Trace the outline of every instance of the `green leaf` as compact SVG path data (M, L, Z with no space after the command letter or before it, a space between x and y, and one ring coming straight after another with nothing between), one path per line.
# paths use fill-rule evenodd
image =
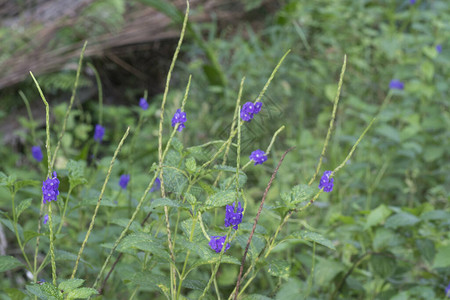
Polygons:
M58 288L51 284L47 282L43 282L45 283L28 285L27 284L26 289L34 295L44 300L63 300L63 295L58 289Z
M124 238L122 242L118 245L118 251L123 251L130 248L137 249L151 253L158 257L166 259L167 261L171 261L170 257L166 249L161 243L161 241L157 239L152 237L152 235L145 233L139 232L141 233L134 233Z
M20 189L26 186L38 186L42 184L42 182L34 180L24 180L22 181L17 181L14 183L14 187L16 192Z
M186 186L188 182L188 180L182 171L174 167L164 167L163 169L163 173L164 185L169 192L174 192L178 194L181 194L183 190Z
M169 199L167 198L159 198L152 201L150 207L146 208L148 209L148 211L154 210L156 208L164 206L175 207L180 207L189 208L189 206L178 201Z
M90 296L98 294L98 291L92 288L89 288L83 287L70 291L67 296L69 300L70 299L84 299L90 297Z
M302 202L311 200L314 194L315 190L316 189L312 187L305 184L301 184L296 186L295 186L291 189L290 194L290 203L293 204L297 204L302 203Z
M331 281L340 273L347 269L347 267L341 263L336 261L324 259L320 259L317 264L316 269L314 276L315 283L319 286L324 286L329 287Z
M193 173L195 172L197 167L195 158L191 157L189 157L186 161L186 167L189 172Z
M267 272L272 275L272 276L284 278L289 278L290 272L290 263L289 263L285 260L274 260L269 263Z
M286 238L289 239L291 238L296 239L305 240L315 242L319 244L329 248L333 250L337 250L336 249L332 242L321 235L321 234L305 230L300 232L296 232Z
M448 245L442 246L438 248L437 253L434 260L433 267L434 268L445 268L450 266L450 258L449 260L450 254L450 244Z
M431 264L433 262L436 252L434 244L431 240L427 239L417 239L415 242L418 249L421 255L427 262Z
M420 221L420 219L413 215L405 212L401 212L391 216L387 219L385 224L386 228L391 228L395 229L399 227L411 226L414 225Z
M372 254L370 261L373 269L376 274L385 279L393 274L396 268L395 256L394 255L390 253L386 253L387 255Z
M226 205L228 205L232 203L236 200L236 192L234 191L221 191L211 196L207 199L205 203L208 208L209 209L218 207L222 207Z
M19 290L14 288L5 288L4 290L11 300L20 300L29 299L26 294Z
M366 223L364 228L367 229L373 226L378 225L385 221L388 216L392 214L392 211L387 207L383 204L382 204L375 209L371 211L367 218Z
M85 280L81 279L74 278L62 282L58 285L58 289L63 290L64 290L65 294L67 292L69 292L77 288L83 284Z
M24 245L28 242L35 237L40 236L46 235L42 233L40 234L34 231L25 231L24 234Z
M446 211L442 210L432 210L434 211L429 211L422 214L420 217L423 220L429 221L432 220L446 220L450 219L450 213Z
M17 219L18 219L22 212L29 208L32 202L32 199L30 198L26 199L21 201L16 209L16 213Z
M220 254L210 251L211 252L211 256L207 258L202 258L195 261L190 268L190 269L194 269L202 265L209 265L214 264L218 262L220 257ZM236 258L231 256L225 255L223 255L221 260L221 264L224 263L239 265L242 263Z
M0 256L0 272L4 272L21 266L24 266L24 264L14 257L10 256Z

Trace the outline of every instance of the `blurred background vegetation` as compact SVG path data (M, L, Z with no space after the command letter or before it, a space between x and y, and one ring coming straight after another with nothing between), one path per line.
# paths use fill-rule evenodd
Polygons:
M267 200L269 204L294 185L307 182L314 172L327 130L340 71L345 53L348 60L334 134L325 158L324 170L332 169L340 163L388 94L392 93L392 99L345 168L335 179L335 191L321 197L314 207L290 220L286 234L304 228L320 232L335 243L336 251L318 245L315 249L315 270L311 277L313 248L297 242L286 242L273 257L287 261L289 274L261 275L247 291L285 299L296 299L300 293L309 299L441 299L450 280L450 110L449 90L450 66L450 3L445 0L318 1L290 0L191 0L190 23L180 59L175 68L167 110L169 115L179 107L189 74L193 76L189 100L185 109L188 120L180 138L186 147L226 137L231 121L240 81L245 76L244 101L254 101L278 60L288 49L292 50L268 90L260 116L244 127L242 152L245 157L256 149L265 149L274 131L281 125L287 125L264 166L248 170L247 191L251 200L247 218L250 223L270 175L282 153L291 145L297 148L286 157ZM0 137L2 141L0 171L23 178L39 179L40 167L31 159L31 145L44 146L44 107L28 74L30 70L36 75L53 110L53 133L59 132L75 78L78 57L84 41L88 41L86 60L92 65L83 69L78 94L56 166L63 169L69 158L87 160L92 147L93 128L98 121L97 85L93 68L99 72L104 94L104 124L107 128L106 141L100 152L111 154L127 125L137 125L138 101L147 89L151 107L146 114L147 122L136 142L136 160L142 162L144 173L156 159L157 120L165 78L177 41L185 5L184 1L142 0L65 0L0 1ZM223 266L219 278L220 284L233 286L237 272L234 267ZM266 228L273 228L278 222L273 212L265 211L262 221ZM391 79L404 81L404 90L388 91ZM10 204L5 190L0 192L0 209L6 211ZM20 91L29 99L33 120L29 119ZM127 171L125 148L117 175ZM8 232L8 243L14 244L14 236ZM14 248L8 247L5 252L14 255ZM313 280L312 288L308 288L307 279Z

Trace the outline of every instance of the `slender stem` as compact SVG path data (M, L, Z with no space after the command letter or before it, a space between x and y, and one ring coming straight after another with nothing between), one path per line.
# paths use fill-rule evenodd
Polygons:
M70 197L70 195L72 191L72 187L70 185L69 188L65 203L64 202L63 214L62 212L60 223L58 229L56 233L56 235L59 234L62 228L63 223L67 208Z
M73 279L76 273L81 256L90 234L92 231L97 213L99 209L101 201L111 174L113 166L117 156L120 151L125 140L129 133L130 129L130 127L128 127L119 144L116 150L110 163L110 165L103 185L92 218L87 232L85 238L79 251L77 257L73 271L71 277L71 279Z
M54 250L54 237L53 232L52 213L52 204L50 200L49 207L48 215L49 217L49 229L50 249L51 261L52 273L52 277L53 285L57 286L56 285L56 278L57 280L56 271L55 255Z
M36 146L37 141L35 131L35 126L34 121L30 107L29 102L27 98L24 93L20 90L19 89L19 94L26 106L27 111L29 119L31 123L31 134L33 142Z
M99 110L99 122L98 124L102 125L103 109L103 92L102 85L99 73L98 72L94 65L88 62L87 64L93 71L96 79L98 91Z
M241 264L240 270L236 284L236 289L234 299L236 300L238 296L240 283L246 258L251 241L253 236L256 229L256 226L260 216L263 206L269 190L281 164L288 152L295 148L293 147L292 147L287 150L284 153L279 161L277 166L274 171L271 177L263 195L260 206L256 215L252 230L249 237L244 253Z
M345 73L347 60L347 56L345 54L344 56L344 62L341 70L339 82L337 92L334 101L333 107L332 116L330 120L329 126L325 140L316 170L313 176L310 180L308 184L310 186L315 179L320 169L328 144L333 129L336 116L336 113L340 97L341 90L343 82L344 75Z
M16 214L15 205L15 192L14 190L11 194L12 204L13 224L14 232L23 256L25 260L30 271L33 270L32 266L29 260L27 255L26 255L24 247L20 238L20 237L17 225L18 223L18 219Z
M75 99L76 91L78 86L79 78L81 70L84 53L87 45L87 41L86 41L82 49L78 65L75 81L72 91L72 94L69 103L69 105L66 111L64 119L62 128L56 147L54 151L51 166L48 168L52 170L55 162L58 150L59 150L62 139L65 133L67 121L72 107Z

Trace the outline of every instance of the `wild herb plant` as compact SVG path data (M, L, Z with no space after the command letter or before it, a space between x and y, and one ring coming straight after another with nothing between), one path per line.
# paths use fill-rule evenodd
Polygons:
M171 77L183 40L189 12L188 3L179 42L169 69L159 114L159 124L156 161L146 166L148 174L140 177L134 172L136 140L140 131L146 130L146 113L149 108L146 95L139 100L139 120L135 128L128 127L120 139L111 158L105 161L99 157L106 152L102 147L109 128L103 116L101 84L99 79L99 115L92 139L90 158L82 161L73 156L61 169L55 166L75 97L86 44L82 50L73 91L57 138L51 136L50 107L34 75L30 74L45 105L46 113L46 160L38 144L31 148L32 156L44 169L41 180L18 180L14 175L0 173L0 185L8 189L11 197L11 210L2 213L2 222L15 236L22 255L0 256L0 271L24 270L29 278L24 289L9 288L6 292L21 299L34 296L41 299L78 299L102 295L106 298L150 298L162 293L167 299L242 298L261 270L269 266L269 274L281 279L288 276L289 267L285 262L271 258L272 251L287 240L311 241L313 249L311 274L314 273L316 244L334 250L334 244L323 235L309 230L300 230L286 234L283 230L290 218L312 206L323 192L330 193L339 189L338 173L346 164L373 123L375 118L369 123L348 153L333 170L323 170L322 164L333 130L347 61L345 57L334 102L328 130L317 165L309 181L295 186L288 192L280 194L276 203L266 203L266 198L284 159L293 148L288 148L279 159L264 191L257 212L251 211L246 191L247 176L245 172L248 168L257 168L271 158L272 148L284 125L274 132L265 150L255 149L248 153L241 151L242 138L264 107L264 95L289 52L281 58L258 95L253 100L242 104L245 76L241 81L237 94L231 126L226 140L214 140L201 145L185 147L177 137L189 130L189 112L195 109L198 104L189 101L190 76L180 107L174 111L166 111ZM239 271L235 277L235 288L222 288L216 277L223 264L233 264ZM270 211L280 222L275 228L264 228L258 222L264 210ZM28 210L32 210L38 228L22 228L20 216ZM124 148L128 167L120 176L114 169ZM19 191L32 196L17 204L15 197ZM109 217L100 227L96 222L100 212ZM312 275L307 282L308 288L302 296L306 297L314 283ZM113 176L119 179L116 188L112 188L110 180ZM132 183L143 177L148 180L146 185ZM230 155L233 151L237 159L230 164ZM390 99L390 93L379 110L384 108ZM172 116L170 127L165 121L166 116ZM393 82L391 88L399 88L398 82ZM97 184L99 177L104 178L102 184ZM96 201L89 201L94 193ZM43 279L42 274L52 274ZM74 236L68 233L78 231ZM110 222L118 226L110 227Z

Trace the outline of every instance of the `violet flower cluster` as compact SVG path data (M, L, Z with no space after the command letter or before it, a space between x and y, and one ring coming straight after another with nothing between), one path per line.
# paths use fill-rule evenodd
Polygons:
M130 179L130 174L125 174L121 175L119 182L119 186L123 189L126 189Z
M140 98L139 105L142 109L143 110L147 110L149 106L149 105L146 99L144 98Z
M56 201L59 194L59 189L58 191L60 181L58 180L56 172L53 172L53 177L51 178L47 178L47 180L43 181L42 189L43 195L43 203L45 204L48 202L52 201Z
M267 157L263 151L259 149L254 151L253 151L249 157L251 161L252 160L255 161L254 165L256 165L264 163L266 160L267 162Z
M186 113L181 111L180 109L177 109L172 119L172 127L174 127L177 125L175 124L180 124L177 129L180 133L185 127L186 117Z
M262 102L256 102L255 104L251 102L246 102L242 107L241 111L240 112L240 116L242 120L249 122L253 119L254 115L258 114L261 110L262 104Z
M97 124L95 128L94 137L94 139L95 141L100 143L101 142L103 138L105 133L105 129L102 125L98 124Z
M153 185L151 189L150 188L150 192L156 191L160 189L161 185L161 182L159 178L157 177L155 180Z
M389 85L389 88L392 89L403 90L404 88L404 83L399 80L395 79L391 80L391 81Z
M327 192L327 193L332 191L333 190L334 182L334 178L330 178L331 174L332 176L332 171L325 171L323 174L323 175L320 180L319 187L319 189L322 189L323 187L323 191Z
M31 150L33 158L38 162L42 161L43 157L43 154L41 150L40 146L33 146Z
M237 208L235 203L226 206L226 213L224 223L226 227L232 226L236 230L238 229L238 225L242 222L243 216L243 209L240 202L238 202ZM210 240L209 245L216 253L220 253L224 245L226 239L226 235L224 236L211 236ZM230 244L228 242L224 251L225 252L230 248Z

